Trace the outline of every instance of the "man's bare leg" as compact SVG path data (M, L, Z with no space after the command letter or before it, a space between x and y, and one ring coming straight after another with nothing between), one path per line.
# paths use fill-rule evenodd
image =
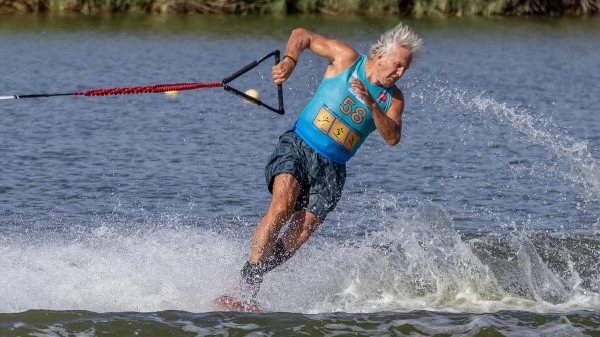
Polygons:
M276 175L273 183L271 203L268 210L259 223L255 230L253 235L249 260L243 267L241 272L242 280L240 283L242 294L254 298L258 292L264 274L273 269L273 258L268 262L266 262L273 254L279 232L284 225L291 216L297 199L300 193L300 186L297 180L291 174L285 173Z
M282 237L277 239L275 243L271 255L266 258L262 265L261 271L263 275L269 272L285 262L294 255L299 248L306 242L314 231L318 228L320 221L318 218L309 212L305 211L297 211L292 215L292 219L288 228Z
M293 214L291 222L282 237L283 244L287 252L294 254L310 237L314 233L321 223L321 221L318 217L311 213L306 211L298 211Z
M249 262L253 264L262 263L272 254L275 242L281 229L292 215L295 204L300 192L300 186L297 180L290 174L285 173L277 175L274 179L271 202L268 211L258 224L253 235Z

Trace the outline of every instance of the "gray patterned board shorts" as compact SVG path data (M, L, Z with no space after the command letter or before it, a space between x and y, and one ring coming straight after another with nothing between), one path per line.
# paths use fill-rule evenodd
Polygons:
M301 185L301 191L295 206L294 211L305 210L317 216L323 222L326 217L336 206L341 196L346 177L346 166L329 160L315 151L293 131L288 131L279 137L279 142L265 168L265 175L269 190L271 194L275 175L282 173L291 173Z

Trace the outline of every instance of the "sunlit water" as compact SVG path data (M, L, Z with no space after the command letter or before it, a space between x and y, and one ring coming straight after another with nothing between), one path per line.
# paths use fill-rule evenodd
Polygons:
M375 132L348 165L348 180L342 201L314 236L288 264L268 275L257 300L271 313L262 315L213 312L211 300L234 282L247 255L250 236L269 199L262 170L280 134L289 128L319 83L326 63L309 53L302 54L292 78L283 86L287 113L283 117L244 102L219 88L182 92L175 96L156 94L103 97L58 97L0 101L0 313L0 334L36 336L162 334L188 336L249 334L370 335L499 334L515 336L600 334L599 262L600 138L600 45L598 20L489 20L409 21L425 39L424 49L400 83L407 99L401 145L389 148ZM345 40L364 52L383 30L396 24L394 18L236 18L234 22L199 17L85 18L48 18L8 16L0 20L1 78L0 95L71 92L95 88L180 82L218 81L274 49L283 49L290 29L299 25ZM275 90L269 77L270 60L231 84L242 90L255 87L266 101L276 105Z

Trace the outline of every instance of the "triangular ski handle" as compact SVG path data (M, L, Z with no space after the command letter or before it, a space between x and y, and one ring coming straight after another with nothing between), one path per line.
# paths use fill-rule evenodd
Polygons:
M260 63L273 56L275 59L275 64L279 64L280 60L280 50L275 50L261 58L250 63L239 70L230 76L227 77L222 80L223 86L225 90L231 92L236 95L240 96L256 104L281 115L285 114L283 99L282 85L278 83L277 87L278 101L279 107L275 108L267 104L262 101L252 97L226 84L235 79L259 65Z
M279 108L276 108L271 106L267 104L262 101L248 95L243 92L242 92L237 89L232 87L225 84L224 85L224 89L253 103L259 106L265 107L267 109L271 111L281 115L285 114L283 107L281 94L279 94L280 101L279 104Z

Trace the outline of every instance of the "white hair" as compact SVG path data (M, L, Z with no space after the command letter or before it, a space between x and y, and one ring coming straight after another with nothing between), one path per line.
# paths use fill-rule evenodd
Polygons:
M398 25L382 34L378 42L371 46L368 52L368 57L373 58L381 52L385 52L389 51L391 47L398 45L407 48L414 56L419 50L423 40L408 26L400 22Z

